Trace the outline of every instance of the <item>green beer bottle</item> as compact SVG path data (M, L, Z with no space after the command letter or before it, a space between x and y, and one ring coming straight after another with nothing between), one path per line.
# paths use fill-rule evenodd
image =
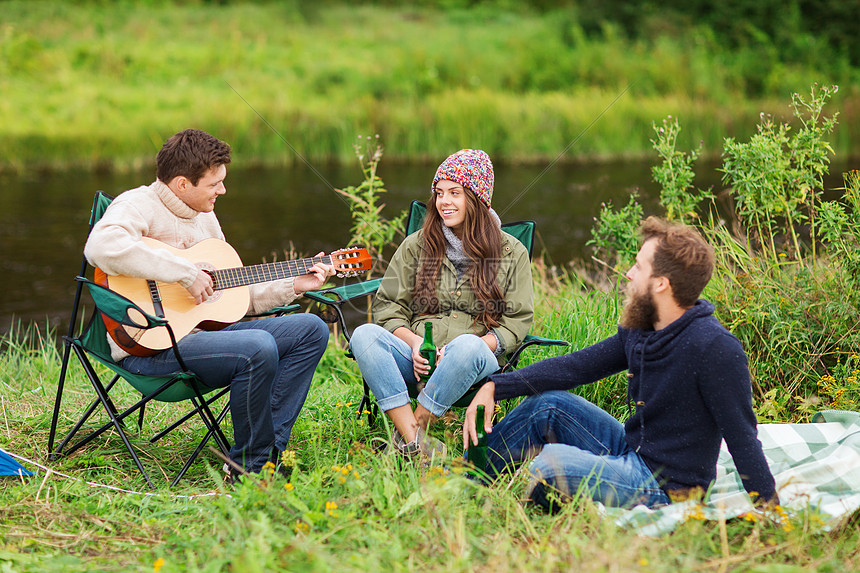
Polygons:
M471 467L467 470L470 475L478 477L482 476L486 470L487 458L487 435L484 426L485 409L484 405L478 405L476 415L476 431L478 443L476 446L469 440L466 457L468 462Z
M425 328L424 339L419 348L419 354L429 361L430 370L429 370L428 374L420 376L420 381L426 384L435 369L437 354L437 350L433 342L432 325L431 321L425 321Z

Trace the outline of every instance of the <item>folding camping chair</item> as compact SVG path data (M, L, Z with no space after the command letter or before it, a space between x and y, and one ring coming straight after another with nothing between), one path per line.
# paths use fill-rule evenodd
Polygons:
M378 278L362 282L306 293L305 296L333 310L343 333L348 342L351 336L350 330L347 326L344 310L346 303L374 294L378 290L382 279ZM546 338L529 334L525 338L523 342L506 357L506 362L501 371L510 371L517 367L523 351L532 346L570 346L566 341ZM501 225L502 229L516 238L525 246L531 259L536 227L535 221L518 221ZM410 235L421 228L426 211L426 204L420 201L412 201L406 226L406 236ZM373 424L378 408L374 400L372 402L369 386L363 381L363 393L358 412L370 411L369 422ZM464 407L468 405L479 387L483 384L483 380L475 384L466 394L453 404L453 407ZM417 398L417 388L409 385L410 398ZM353 357L350 351L346 351L349 357Z
M145 407L150 400L169 402L190 400L194 408L151 438L151 443L156 441L192 417L199 415L207 429L207 433L170 484L178 483L211 437L225 456L229 453L229 443L219 427L228 410L226 404L217 417L213 415L209 405L229 391L229 387L220 389L207 400L203 395L215 390L202 384L196 376L186 368L177 347L173 332L166 320L146 313L133 302L101 285L86 279L88 264L84 256L81 265L68 333L64 338L64 351L48 444L49 459L53 460L62 455L68 455L79 449L110 428L114 428L150 487L155 487L125 432L124 419L132 414L138 412L138 428L142 429ZM175 353L182 369L167 376L145 376L131 373L112 360L103 315L122 325L141 329L162 328L167 330ZM55 450L54 444L66 376L73 351L96 393L97 397ZM121 377L141 393L141 399L120 413L109 393ZM69 443L101 404L111 420L70 446ZM113 198L99 190L95 196L89 222L88 235ZM91 316L81 332L77 334L78 312L82 310L82 297L85 285L96 305ZM103 365L113 372L113 378L105 385L93 365L93 361Z

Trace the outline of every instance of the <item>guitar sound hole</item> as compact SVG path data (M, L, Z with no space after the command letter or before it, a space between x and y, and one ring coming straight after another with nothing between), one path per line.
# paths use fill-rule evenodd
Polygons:
M218 286L214 275L213 273L218 269L213 265L206 262L195 262L196 266L202 270L206 271L212 279L216 289L211 297L204 302L204 304L214 303L219 301L222 295L222 291L218 289Z

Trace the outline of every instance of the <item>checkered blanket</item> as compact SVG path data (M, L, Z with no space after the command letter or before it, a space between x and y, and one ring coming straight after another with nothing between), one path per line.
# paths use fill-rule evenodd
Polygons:
M816 413L811 423L793 424L759 424L758 436L775 479L782 508L787 512L813 510L826 527L860 508L860 412L828 410ZM714 519L738 517L752 511L753 507L726 447L724 442L717 463L717 479L706 504L690 501L678 503L654 510L639 506L629 510L614 508L603 509L620 525L636 529L640 534L654 536L669 532L687 519Z

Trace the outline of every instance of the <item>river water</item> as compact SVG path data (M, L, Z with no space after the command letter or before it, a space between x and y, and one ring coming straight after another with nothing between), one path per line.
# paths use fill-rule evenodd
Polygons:
M16 324L36 323L40 327L66 331L85 237L87 222L94 192L99 189L113 195L154 180L154 167L140 172L112 173L77 171L0 176L0 268L6 281L0 303L0 333L7 333ZM234 163L228 170L227 194L219 200L216 210L229 242L237 249L245 265L284 257L284 250L292 247L303 257L349 245L351 220L347 204L333 189L361 183L362 175L357 165L322 165L281 168L243 169ZM658 212L656 197L659 191L651 179L649 161L623 161L597 164L497 165L493 206L505 222L530 218L538 223L538 234L534 255L542 253L550 263L559 265L589 257L588 241L593 221L603 202L612 201L617 208L625 204L630 194L638 189L646 214ZM407 207L412 198L426 200L436 165L387 164L383 161L378 172L387 187L385 215L393 216ZM696 187L722 189L716 164L697 164ZM842 170L834 164L828 186L840 186Z

